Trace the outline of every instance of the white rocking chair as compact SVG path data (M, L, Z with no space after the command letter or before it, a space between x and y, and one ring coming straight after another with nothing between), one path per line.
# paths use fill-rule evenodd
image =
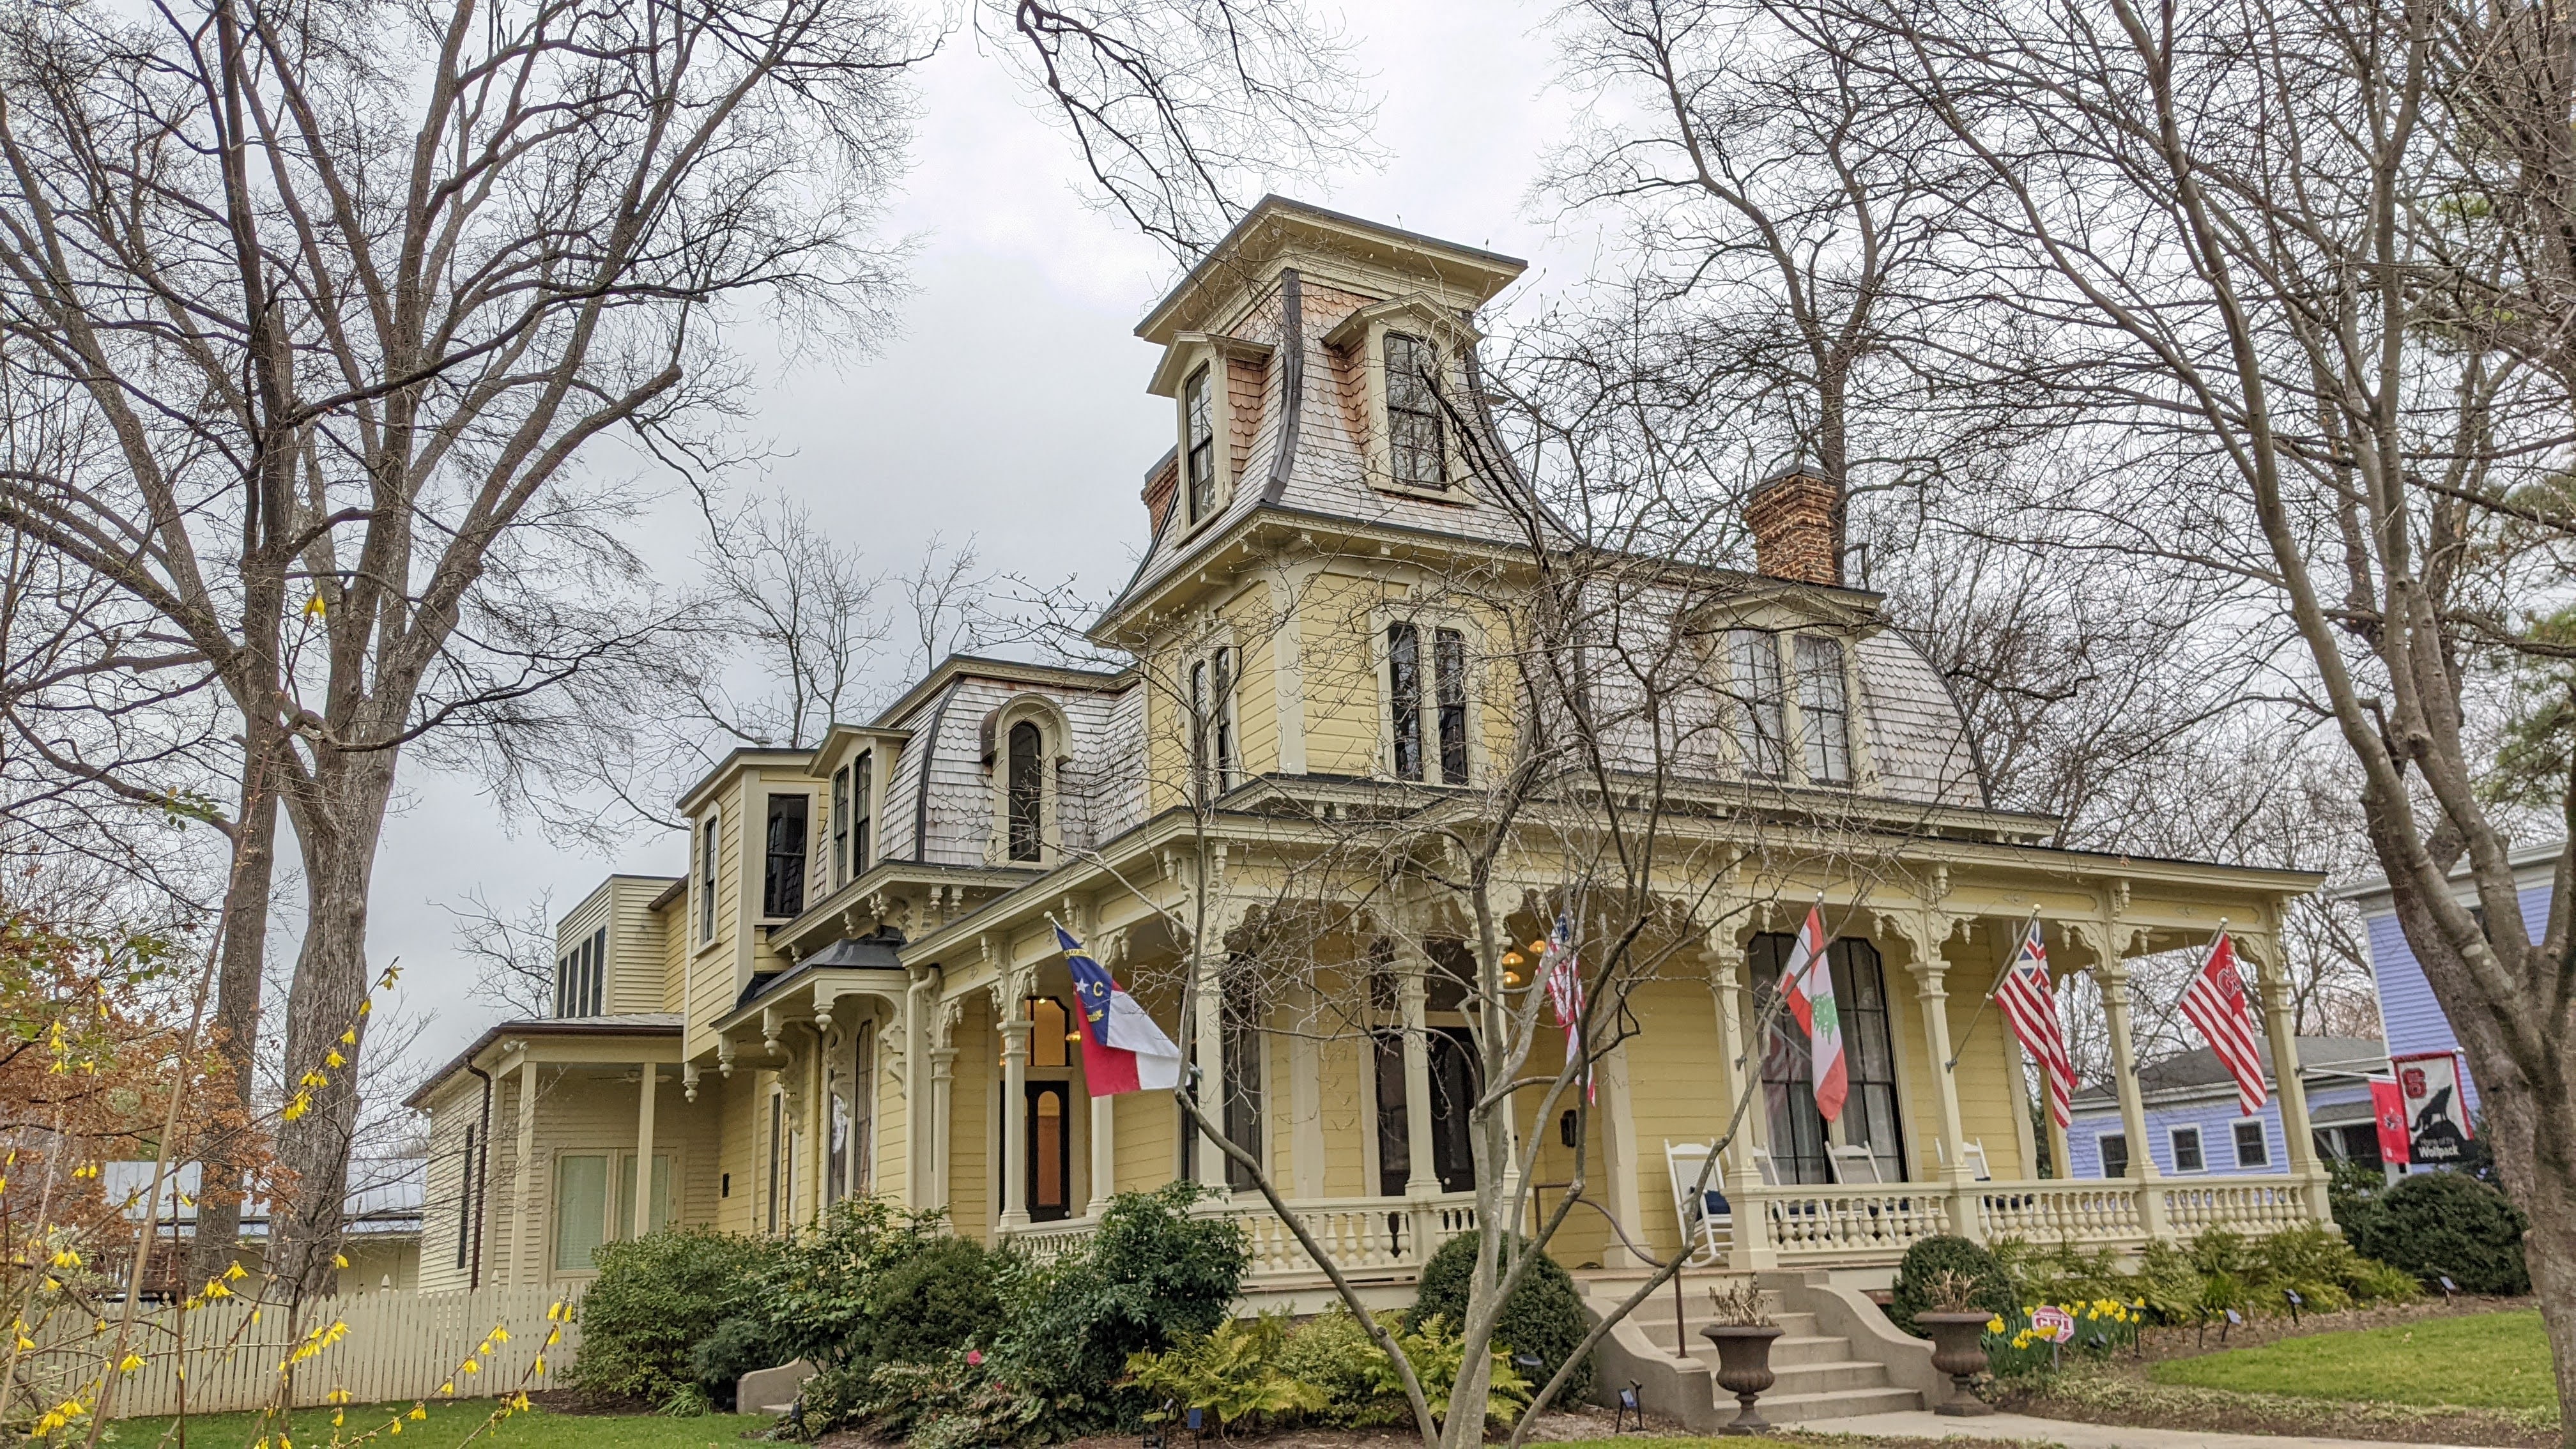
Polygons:
M1712 1150L1706 1144L1676 1143L1666 1139L1664 1146L1673 1197L1689 1259L1694 1265L1725 1261L1732 1232L1732 1208L1718 1186L1717 1174L1711 1170L1704 1186L1694 1193ZM1719 1238L1721 1228L1727 1232L1726 1241Z

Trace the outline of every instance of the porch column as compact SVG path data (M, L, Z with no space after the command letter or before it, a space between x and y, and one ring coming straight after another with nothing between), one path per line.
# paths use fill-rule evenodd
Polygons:
M1732 1211L1730 1267L1739 1273L1775 1268L1777 1257L1768 1239L1768 1209L1758 1195L1763 1182L1755 1155L1767 1139L1767 1107L1761 1087L1759 1050L1748 1046L1743 1010L1742 950L1730 926L1711 933L1710 952L1719 1042L1717 1072L1728 1083L1723 1110L1732 1118L1740 1101L1744 1104L1735 1139L1724 1164L1726 1192Z
M936 1205L930 1196L929 1145L934 1118L931 1058L931 1023L938 1006L929 996L934 980L927 969L916 968L904 996L904 1053L903 1072L906 1124L904 1204L916 1212Z
M539 1207L538 1176L535 1166L537 1080L535 1063L523 1044L518 1065L519 1098L516 1149L519 1207L512 1233L512 1251L508 1283L514 1287L545 1278L544 1254L546 1235Z
M2285 960L2274 939L2252 941L2260 973L2260 990L2272 1059L2287 1164L2291 1173L2301 1181L2313 1219L2323 1224L2332 1222L2327 1173L2316 1154L2312 1127L2299 1061Z
M1946 1002L1945 965L1936 946L1916 947L1919 958L1908 966L1916 981L1918 1010L1934 1081L1943 1159L1940 1180L1949 1186L1951 1231L1972 1241L1984 1241L1984 1227L1979 1208L1978 1191L1965 1157L1965 1141L1955 1074L1951 1066L1952 1049Z
M2129 973L2123 958L2106 951L2095 972L2102 996L2113 1061L2114 1079L2128 1151L2130 1179L2139 1183L2139 1211L2142 1228L2150 1238L2170 1238L2160 1183L2160 1172L2149 1149L2142 1097L2137 1075L2129 1009Z
M1307 992L1305 1018L1290 1035L1288 1043L1291 1123L1290 1140L1291 1162L1289 1190L1298 1199L1313 1200L1325 1195L1325 1138L1320 1098L1321 1048L1317 1035L1312 991Z
M954 1061L957 1054L946 1013L958 1009L958 1003L947 1003L934 1009L941 1023L934 1027L936 1045L929 1052L931 1071L931 1096L929 1120L926 1124L928 1207L944 1208L949 1204L949 1179L952 1150L952 1108Z
M1226 1132L1228 1088L1223 1049L1222 976L1214 963L1201 959L1201 979L1194 1006L1194 1059L1197 1071L1195 1100L1201 1113L1219 1136ZM1192 1145L1197 1181L1220 1193L1229 1191L1229 1163L1222 1148L1203 1132Z
M1084 1212L1086 1216L1096 1218L1106 1210L1116 1190L1115 1175L1115 1096L1102 1095L1090 1097L1089 1150L1090 1193Z
M637 1171L632 1208L633 1233L638 1238L651 1230L650 1210L655 1138L655 1118L658 1081L658 1064L647 1062L641 1066L639 1093Z
M1015 996L1000 1007L1003 1075L1003 1152L992 1188L1002 1230L1006 1231L1027 1226L1030 1220L1021 1179L1028 1162L1026 1085L1030 1021Z
M1596 1067L1600 1101L1590 1115L1587 1134L1600 1145L1604 1199L1621 1232L1643 1243L1648 1235L1641 1203L1640 1180L1642 1168L1634 1123L1631 1080L1624 1041L1603 1054ZM1649 1266L1615 1240L1605 1248L1604 1264L1614 1268L1640 1268Z
M1426 1002L1427 988L1418 956L1399 978L1398 988L1403 1032L1402 1049L1406 1091L1405 1107L1409 1155L1407 1196L1429 1196L1439 1191L1433 1148Z

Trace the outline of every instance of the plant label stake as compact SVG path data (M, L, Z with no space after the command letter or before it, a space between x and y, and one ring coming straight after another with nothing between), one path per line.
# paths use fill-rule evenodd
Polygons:
M2288 1302L2293 1317L2294 1327L2300 1323L2300 1311L2303 1304L2303 1298L2296 1290L2284 1288L2283 1293Z
M1643 1413L1639 1395L1642 1386L1641 1381L1632 1381L1631 1385L1617 1390L1613 1434L1623 1432L1621 1425L1624 1419L1633 1416L1635 1430L1643 1431Z
M2457 1287L2453 1280L2447 1275L2439 1275L2437 1280L2447 1303L2453 1298L2457 1291Z

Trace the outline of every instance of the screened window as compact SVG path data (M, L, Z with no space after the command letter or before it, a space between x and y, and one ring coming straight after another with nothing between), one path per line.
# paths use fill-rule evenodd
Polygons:
M873 751L862 751L852 764L852 783L851 874L864 873L869 866L872 843Z
M1785 773L1785 711L1779 659L1775 637L1761 630L1740 629L1728 631L1728 644L1735 742L1744 774L1762 778L1778 778Z
M2269 1164L2268 1141L2263 1121L2241 1121L2233 1127L2236 1162L2239 1168L2263 1167Z
M2173 1128L2169 1136L2174 1171L2179 1174L2199 1173L2205 1170L2205 1164L2201 1132L2197 1126Z
M829 806L831 846L832 878L835 887L845 882L850 874L851 788L851 768L845 765L833 773Z
M1794 642L1799 676L1799 700L1806 772L1811 784L1848 784L1851 778L1850 718L1842 647L1838 641L1823 636L1799 635Z
M1421 339L1401 333L1388 333L1384 341L1390 468L1395 482L1408 486L1438 488L1446 484L1444 423L1433 378L1438 359L1433 349Z
M1441 628L1434 630L1434 674L1436 713L1436 731L1442 783L1465 784L1468 778L1466 654L1464 634L1457 629Z
M559 1271L586 1271L594 1267L594 1252L607 1240L609 1158L603 1154L571 1154L557 1158L555 1268Z
M1186 423L1186 480L1190 522L1195 523L1212 514L1216 501L1215 458L1210 369L1203 366L1191 374L1184 388Z
M1398 779L1420 781L1424 776L1421 711L1422 691L1419 631L1414 624L1399 622L1387 626L1387 663L1393 770Z
M2097 1141L2103 1176L2107 1178L2123 1178L2129 1175L2129 1154L2125 1133L2108 1133L2099 1137Z
M1042 859L1044 794L1042 730L1034 721L1024 719L1012 725L1007 737L1006 779L1007 857L1013 862L1034 862Z
M1828 948L1828 964L1842 1028L1848 1091L1840 1124L1843 1144L1867 1148L1883 1182L1906 1181L1905 1158L1887 1003L1880 957L1866 940L1842 938ZM1822 1183L1834 1181L1827 1127L1815 1105L1810 1042L1785 1009L1773 1023L1764 1061L1764 1088L1771 1133L1769 1151L1783 1182ZM1758 1014L1766 1016L1795 939L1789 934L1757 935L1747 948Z
M770 918L791 918L803 912L808 830L809 797L799 794L770 794L767 803L766 855L763 889L763 914Z
M700 827L699 872L700 940L711 941L715 938L716 907L716 888L719 847L719 816L711 814Z

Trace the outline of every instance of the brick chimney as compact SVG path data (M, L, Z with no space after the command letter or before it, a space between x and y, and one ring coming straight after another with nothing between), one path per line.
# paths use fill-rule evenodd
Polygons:
M1811 584L1841 585L1842 577L1836 542L1836 516L1842 499L1839 485L1811 468L1800 465L1759 484L1746 503L1743 517L1755 540L1756 572L1765 577Z

